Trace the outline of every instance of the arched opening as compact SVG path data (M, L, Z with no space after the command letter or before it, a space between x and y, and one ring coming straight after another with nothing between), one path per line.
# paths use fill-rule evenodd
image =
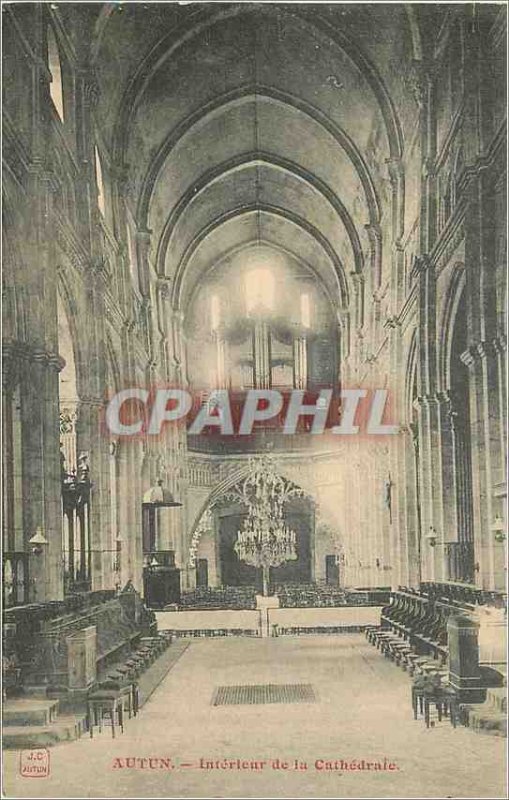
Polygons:
M285 519L289 527L296 535L296 559L287 561L278 566L272 567L270 571L270 583L276 590L278 586L290 584L311 584L314 576L314 507L309 497L291 499L285 511ZM234 549L238 533L241 529L247 513L245 508L229 504L217 509L217 528L220 581L223 586L242 586L255 587L258 592L262 590L260 569L241 560Z
M249 596L262 591L262 565L257 558L252 558L260 536L263 541L272 540L263 548L271 563L264 577L269 578L271 588L277 591L288 585L309 586L319 573L323 584L325 576L325 552L331 552L330 536L323 537L319 546L315 548L315 504L310 496L290 480L280 474L271 456L261 456L251 460L234 483L228 482L213 494L197 520L189 546L189 564L197 570L197 585L238 589L242 603ZM262 524L257 535L253 527L245 524L248 517L251 521L265 519L267 524ZM281 521L274 526L270 523L277 518Z
M47 31L48 67L51 74L50 91L50 95L56 110L61 121L64 122L64 109L63 86L61 62L59 50L53 27L48 24Z

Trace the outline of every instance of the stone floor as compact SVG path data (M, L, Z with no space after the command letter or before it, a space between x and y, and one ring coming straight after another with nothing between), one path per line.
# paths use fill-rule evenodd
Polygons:
M423 721L414 721L409 703L409 678L355 633L333 637L317 636L260 640L238 639L194 640L148 701L138 718L127 723L125 733L112 741L110 731L50 749L50 776L36 779L19 776L20 752L4 753L4 792L6 797L225 797L457 798L470 797L496 798L505 796L505 740L476 734L465 728L453 730L445 720L426 731ZM212 706L215 687L232 684L266 684L312 684L317 701L289 704ZM394 764L395 769L324 769L324 762L342 762ZM200 767L211 761L212 769ZM295 762L306 767L295 769Z

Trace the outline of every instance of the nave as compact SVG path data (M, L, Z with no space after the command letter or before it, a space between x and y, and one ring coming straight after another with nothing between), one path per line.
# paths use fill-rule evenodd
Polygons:
M113 740L107 726L92 739L85 736L78 742L62 743L51 749L51 776L38 782L39 797L123 797L394 797L504 797L504 739L479 735L464 727L453 729L445 718L427 730L422 719L414 720L411 713L409 678L386 659L359 633L304 638L192 640L143 708L141 715L127 723L124 734ZM218 706L211 705L217 687L227 684L312 684L316 702ZM11 751L5 753L5 789L7 796L31 796L31 782L19 777L15 762L20 754ZM261 769L215 768L199 769L200 761L268 761L278 759L289 763L289 770L275 769L268 763ZM385 758L399 769L382 771L318 769L328 762L383 762ZM154 770L143 759L171 758L176 769L169 770L153 760ZM308 770L294 770L295 759L308 764ZM137 758L134 768L126 768L127 759Z
M412 718L409 678L418 662L447 680L467 718L506 730L507 698L494 711L489 699L505 694L507 613L506 6L498 3L166 3L12 2L3 5L4 78L3 133L2 525L4 741L8 794L118 795L215 795L469 796L501 793L502 741L444 721L432 727ZM113 770L111 757L154 757L190 758L257 758L284 753L298 737L302 760L393 756L402 769L359 773L286 772ZM244 681L255 699L316 698L316 702L211 707L211 698ZM20 759L35 746L47 746L52 770L43 781L18 778ZM99 734L95 719L108 706L124 735ZM358 636L374 625L379 648ZM136 703L155 690L134 718Z

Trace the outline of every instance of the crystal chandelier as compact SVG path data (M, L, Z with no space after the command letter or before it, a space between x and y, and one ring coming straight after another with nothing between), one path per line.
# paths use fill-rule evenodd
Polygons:
M295 532L289 528L285 520L284 507L291 498L304 495L303 491L292 485L278 474L269 456L251 460L249 474L240 485L236 492L238 498L247 508L247 514L239 531L234 547L239 559L249 565L262 569L263 583L263 595L267 595L271 567L276 567L286 562L297 559L296 538Z

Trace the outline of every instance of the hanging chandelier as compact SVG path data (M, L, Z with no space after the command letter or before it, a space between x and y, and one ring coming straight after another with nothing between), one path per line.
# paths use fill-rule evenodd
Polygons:
M263 587L263 595L267 596L271 568L297 559L296 534L288 525L285 519L284 508L290 499L303 496L304 492L279 475L271 458L267 456L251 460L249 467L249 474L236 490L237 497L247 508L247 514L238 532L234 548L239 559L249 565L262 569Z

